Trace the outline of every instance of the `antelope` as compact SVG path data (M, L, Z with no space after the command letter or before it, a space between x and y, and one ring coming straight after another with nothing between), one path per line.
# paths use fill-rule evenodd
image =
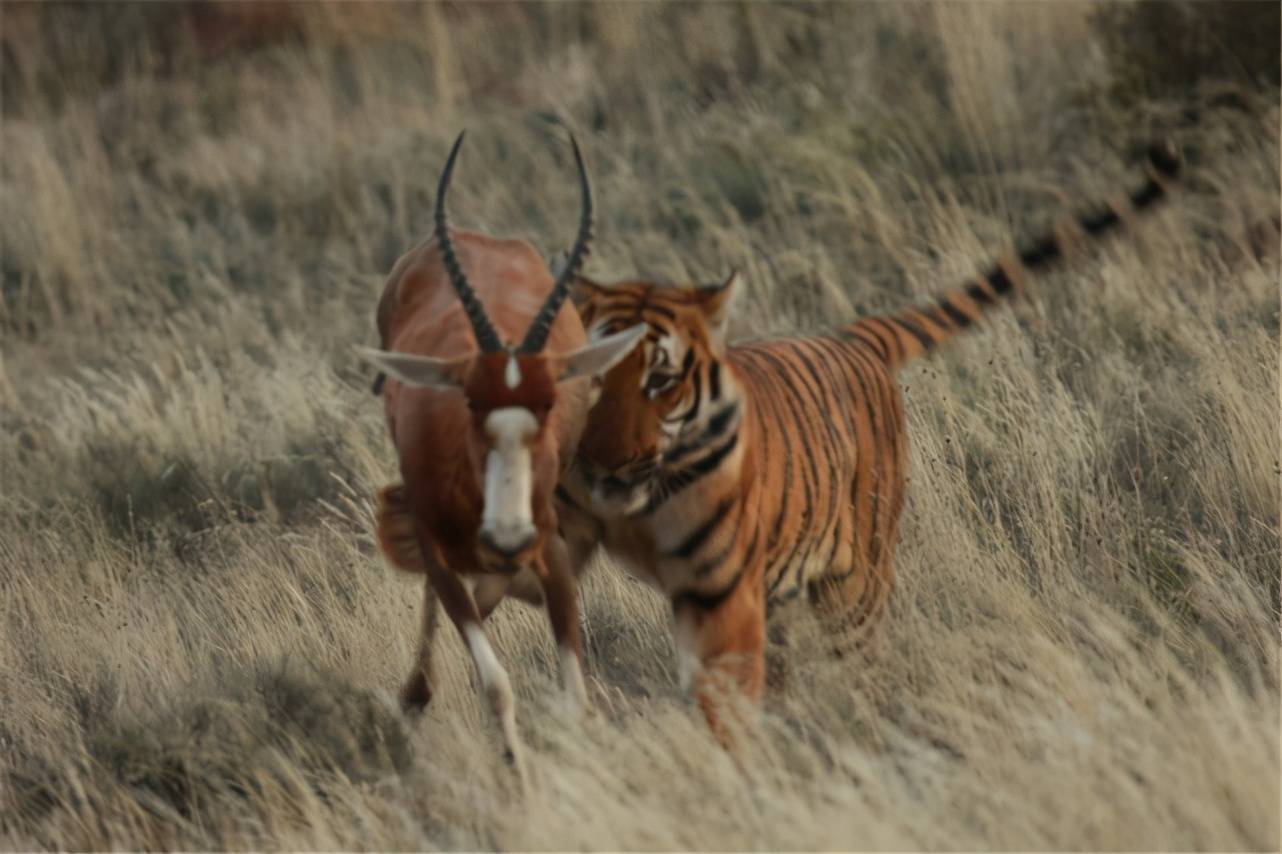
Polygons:
M559 477L573 459L585 422L593 381L633 349L645 329L643 323L590 344L575 311L559 312L592 240L592 193L578 142L570 136L580 184L582 211L576 242L554 280L542 257L527 242L449 228L445 211L446 194L463 137L460 133L448 156L437 191L434 235L401 257L390 273L376 312L382 350L360 350L382 372L374 392L381 394L403 481L380 491L376 531L383 554L397 569L426 575L419 654L399 696L406 712L422 711L432 697L430 651L439 602L462 637L504 739L506 758L525 779L510 681L487 636L483 622L506 595L546 606L558 650L562 683L572 712L586 708L575 577L552 498Z

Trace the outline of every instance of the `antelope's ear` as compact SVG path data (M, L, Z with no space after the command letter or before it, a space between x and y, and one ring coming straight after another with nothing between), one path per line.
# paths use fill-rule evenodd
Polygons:
M723 283L700 287L696 292L701 311L718 337L723 337L729 321L736 294L739 288L740 276L738 272L732 270L728 277Z
M360 356L374 365L387 375L407 385L415 387L450 388L460 387L464 384L472 357L465 356L454 359L444 359L359 347L357 351Z
M647 330L647 324L641 323L622 331L608 336L596 342L591 343L572 353L553 357L553 370L558 382L584 376L598 376L606 372L631 352L642 338Z

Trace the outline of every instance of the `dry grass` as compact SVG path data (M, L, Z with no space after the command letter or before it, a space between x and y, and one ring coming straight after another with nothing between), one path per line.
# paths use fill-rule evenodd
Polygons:
M1277 261L1244 254L1249 225L1279 212L1277 90L1185 123L1179 102L1118 112L1086 5L665 6L317 7L270 44L198 62L174 32L172 7L119 7L119 15L5 5L0 403L0 846L8 848L447 848L1274 849L1279 847L1279 302ZM913 452L896 596L876 656L832 661L806 613L784 615L793 637L773 658L786 672L736 765L677 694L665 604L609 565L596 566L584 589L592 668L609 703L582 725L561 719L545 617L513 602L492 620L515 681L537 786L518 801L459 642L442 632L439 694L423 721L404 722L389 701L411 658L419 592L372 553L368 496L394 476L391 449L352 344L371 344L377 288L398 253L427 232L433 186L447 143L462 125L473 131L456 180L457 222L559 248L571 236L577 201L558 115L573 122L587 147L602 213L590 273L710 279L736 265L748 274L737 334L769 334L905 303L967 275L986 254L1129 176L1134 144L1172 129L1191 159L1187 191L1131 240L1037 286L1032 299L942 355L906 370Z

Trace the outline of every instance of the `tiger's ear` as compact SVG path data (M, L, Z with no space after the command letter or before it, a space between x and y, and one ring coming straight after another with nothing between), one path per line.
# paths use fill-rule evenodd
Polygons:
M722 284L702 287L697 292L700 308L716 337L724 337L738 288L740 277L738 271L733 270Z
M596 282L579 273L571 282L570 298L586 326L593 312L593 300L606 295L609 291L608 286Z
M409 386L418 387L452 388L464 385L473 357L465 356L454 359L443 359L358 347L357 353L387 375Z

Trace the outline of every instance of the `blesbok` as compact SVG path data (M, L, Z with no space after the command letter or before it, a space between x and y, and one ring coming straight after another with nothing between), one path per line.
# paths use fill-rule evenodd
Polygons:
M402 256L391 271L378 307L377 319L383 350L361 350L388 378L381 391L404 482L381 491L377 531L382 551L397 568L427 575L419 656L400 696L406 710L422 709L431 698L430 650L438 599L462 636L506 741L509 759L523 772L510 682L488 639L482 622L506 594L546 605L559 651L562 682L573 706L580 709L587 700L582 673L576 586L565 543L559 534L553 496L558 478L574 457L589 405L590 377L600 375L631 350L646 329L642 324L590 344L575 311L560 311L591 238L593 196L578 144L571 136L582 196L582 214L574 247L554 282L541 256L527 243L448 228L444 200L463 137L461 133L449 154L437 191L434 236Z

